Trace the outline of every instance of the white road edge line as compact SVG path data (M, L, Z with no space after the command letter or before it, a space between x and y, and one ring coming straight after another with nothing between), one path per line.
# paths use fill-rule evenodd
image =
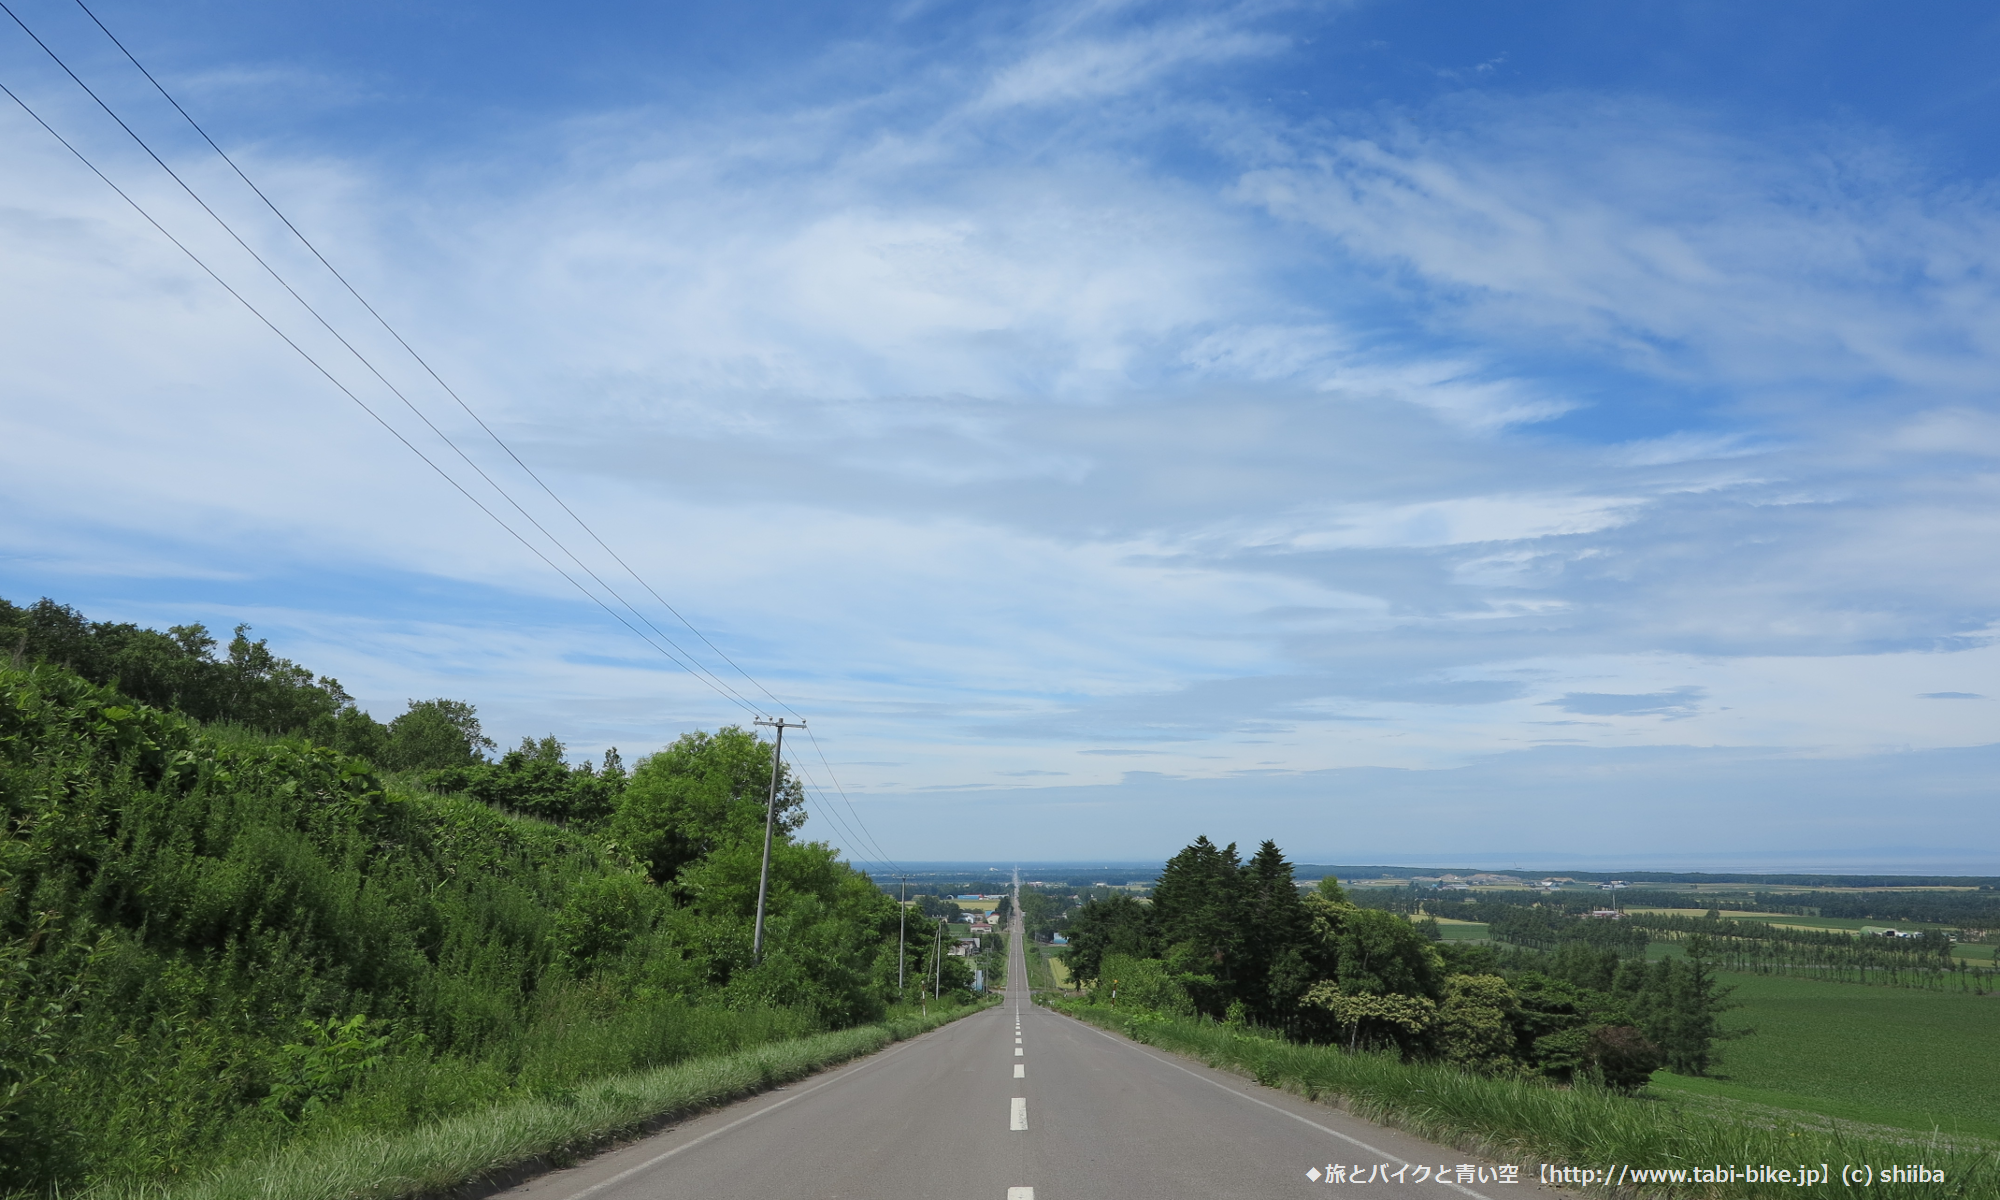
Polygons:
M1010 1120L1009 1125L1010 1131L1024 1131L1028 1129L1027 1112L1027 1103L1025 1097L1013 1097L1010 1106Z
M909 1039L887 1052L869 1056L867 1060L851 1070L843 1071L830 1078L673 1148L604 1180L573 1193L565 1200L579 1200L626 1181L678 1154L719 1136L821 1089L850 1078L915 1043L916 1039Z
M1261 1106L1350 1143L1368 1152L1406 1167L1415 1165L1351 1136L1231 1087L1219 1081L1200 1074L1142 1048L1136 1043L1119 1037L1071 1017L1081 1027L1200 1080L1247 1101ZM1491 1198L1449 1180L1432 1180L1445 1187L1477 1200L1491 1200Z

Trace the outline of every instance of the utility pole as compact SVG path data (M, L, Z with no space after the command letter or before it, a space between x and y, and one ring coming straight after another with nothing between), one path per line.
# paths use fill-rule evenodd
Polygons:
M776 730L767 807L767 818L753 937L753 962L761 962L761 949L775 817L775 802L782 757L782 741L785 728L804 728L805 722L787 722L782 718L771 720L759 718L754 721L755 725L772 727Z
M946 925L945 918L940 917L936 935L936 951L934 955L934 968L936 972L933 991L941 999L941 961L943 954L943 938Z
M905 1002L906 936L907 906L907 884L908 876L901 876L901 893L899 897L899 968L898 973L899 1003Z

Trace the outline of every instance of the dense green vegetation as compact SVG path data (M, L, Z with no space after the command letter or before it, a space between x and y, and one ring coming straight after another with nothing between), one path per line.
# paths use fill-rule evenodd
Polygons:
M1164 871L1152 907L1123 897L1089 905L1070 922L1071 965L1096 982L1083 998L1058 1004L1073 1014L1311 1095L1338 1095L1359 1110L1434 1136L1584 1166L1611 1161L1669 1168L1723 1162L1923 1162L1947 1169L1948 1185L1918 1185L1904 1195L2000 1195L2000 1160L1989 1141L2000 1129L1988 1099L1998 1070L1989 996L1722 973L1723 960L1744 958L1744 944L1844 952L1870 949L1847 931L1781 930L1706 914L1598 921L1560 905L1390 892L1356 908L1333 883L1299 899L1310 933L1287 950L1250 940L1251 923L1269 920L1255 879L1283 873L1268 843L1248 865L1199 841ZM1789 1185L1657 1188L1668 1195L1835 1195ZM1288 1017L1280 989L1292 971L1244 961L1290 962L1295 953L1317 977ZM1941 973L1943 937L1884 947ZM1483 945L1446 939L1463 918L1479 917L1501 941ZM1348 1025L1333 1036L1307 1013L1315 1008ZM1204 940L1174 947L1191 932Z
M1039 991L1056 989L1057 984L1050 966L1048 948L1040 945L1029 945L1025 954L1028 970L1028 983L1031 989Z
M1586 1076L1618 1088L1635 1088L1663 1063L1695 1075L1707 1072L1726 1033L1718 1017L1729 1005L1705 943L1691 941L1684 955L1647 963L1644 935L1598 948L1585 939L1563 942L1560 954L1506 962L1484 947L1436 940L1399 914L1354 905L1330 876L1311 894L1301 895L1282 852L1268 840L1247 863L1202 837L1167 863L1147 904L1119 893L1088 901L1071 919L1067 965L1079 981L1096 984L1091 1000L1261 1027L1301 1042L1392 1048L1411 1061L1440 1060L1490 1075L1534 1075L1563 1081Z
M471 705L449 700L412 701L407 712L385 726L360 710L338 682L274 654L264 640L250 641L247 626L239 624L224 654L217 656L217 641L201 623L172 627L165 634L127 623L91 622L74 609L45 599L23 608L0 597L0 654L16 668L39 663L67 668L91 683L109 686L138 703L183 713L205 724L227 724L266 734L304 734L316 744L359 756L388 770L419 770L471 765L493 744L482 736Z
M545 742L484 763L471 706L433 702L422 719L384 727L378 750L406 774L313 740L352 709L323 703L338 687L291 667L257 667L265 651L207 658L191 637L177 660L147 631L88 625L70 660L171 701L196 696L211 722L146 704L56 664L0 669L0 1191L44 1191L122 1179L188 1176L292 1142L318 1144L363 1130L412 1127L503 1101L570 1095L587 1081L882 1019L895 1000L897 905L825 845L797 840L803 795L783 771L765 960L749 955L770 748L742 729L692 735L624 770L567 767ZM913 938L906 965L912 979L928 978L932 940ZM201 690L238 676L249 681L235 693ZM396 758L409 748L429 737L429 757ZM136 673L135 662L186 671Z
M178 1200L388 1200L447 1195L504 1170L539 1160L559 1162L653 1125L668 1114L687 1113L774 1087L974 1012L982 1005L934 1006L928 1016L905 1012L881 1023L767 1044L730 1054L707 1056L648 1070L599 1077L568 1091L514 1098L428 1125L351 1130L339 1136L299 1140L271 1155L240 1161L173 1189ZM157 1200L157 1187L130 1183L99 1189L105 1200Z
M1474 1144L1500 1157L1602 1169L1606 1163L1669 1171L1726 1164L1833 1164L1831 1184L1800 1187L1797 1183L1649 1183L1642 1194L1673 1197L1837 1199L1856 1195L1838 1179L1841 1165L1922 1162L1945 1175L1942 1183L1877 1183L1865 1193L1886 1200L1984 1200L2000 1193L2000 1158L1989 1147L1868 1136L1763 1114L1737 1121L1705 1104L1676 1102L1651 1093L1635 1097L1590 1085L1562 1089L1530 1078L1485 1076L1448 1063L1412 1063L1393 1052L1355 1052L1287 1040L1272 1031L1164 1014L1158 1010L1044 998L1057 1009L1153 1045L1248 1074L1266 1086L1287 1088L1312 1098L1339 1099L1352 1110L1448 1144ZM1522 1178L1535 1178L1532 1164Z

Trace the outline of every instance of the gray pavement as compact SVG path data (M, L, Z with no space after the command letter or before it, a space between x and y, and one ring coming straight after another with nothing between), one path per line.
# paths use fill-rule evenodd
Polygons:
M854 1063L714 1112L499 1193L510 1200L718 1200L803 1197L884 1200L1203 1200L1293 1198L1335 1200L1544 1200L1559 1193L1536 1184L1531 1166L1520 1183L1494 1182L1497 1165L1128 1041L1029 1004L1023 940L1016 918L1006 1003ZM1461 1163L1473 1169L1471 1182L1458 1182Z

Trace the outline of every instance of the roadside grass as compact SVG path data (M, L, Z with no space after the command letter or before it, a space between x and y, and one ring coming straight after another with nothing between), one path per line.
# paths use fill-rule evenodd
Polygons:
M998 1003L992 1000L923 1015L911 1014L878 1024L763 1045L733 1054L695 1059L651 1070L604 1077L555 1095L513 1100L402 1132L343 1130L184 1180L109 1182L73 1195L76 1200L395 1200L438 1195L542 1164L559 1165L660 1122L746 1097L911 1038Z
M2000 1123L1972 1120L1959 1121L1956 1128L1924 1124L1904 1111L1860 1101L1835 1100L1747 1086L1712 1077L1686 1077L1664 1071L1656 1072L1648 1088L1669 1100L1711 1104L1741 1119L1775 1119L1830 1128L1851 1127L1856 1132L1895 1139L1907 1138L1911 1133L1926 1134L1935 1133L1952 1141L1970 1144L1983 1140L1992 1148L2000 1151Z
M1662 1085L1730 1096L1732 1087L1794 1097L1799 1103L1787 1105L1836 1117L1917 1130L2000 1138L2000 1107L1994 1099L2000 1072L2000 997L1918 989L1868 986L1789 977L1722 973L1721 982L1736 987L1730 998L1742 1006L1723 1015L1725 1026L1753 1028L1755 1034L1720 1044L1719 1080L1685 1081L1664 1074L1656 1077ZM1757 1103L1776 1102L1747 1092L1737 1097Z
M1073 987L1072 978L1066 964L1064 955L1049 952L1045 957L1053 979L1058 988L1067 990Z
M1052 1007L1136 1040L1252 1076L1258 1083L1341 1104L1355 1113L1442 1142L1523 1163L1523 1178L1537 1178L1540 1163L1602 1169L1607 1162L1646 1169L1832 1163L1834 1179L1828 1184L1716 1183L1657 1185L1645 1195L1722 1199L1791 1197L1850 1200L1855 1193L1839 1181L1841 1166L1922 1163L1945 1174L1943 1183L1876 1182L1867 1194L1886 1200L1987 1200L2000 1194L2000 1153L1983 1145L1955 1145L1942 1138L1875 1136L1767 1115L1735 1119L1709 1104L1689 1104L1646 1092L1635 1098L1588 1086L1561 1088L1543 1081L1481 1077L1441 1064L1409 1064L1390 1054L1344 1052L1338 1048L1290 1043L1270 1034L1060 1000Z
M1043 947L1031 941L1027 946L1025 957L1027 962L1030 988L1036 990L1054 990L1056 985Z
M995 932L996 946L980 957L987 972L986 988L990 994L1006 987L1010 960L1011 934L1004 930Z

